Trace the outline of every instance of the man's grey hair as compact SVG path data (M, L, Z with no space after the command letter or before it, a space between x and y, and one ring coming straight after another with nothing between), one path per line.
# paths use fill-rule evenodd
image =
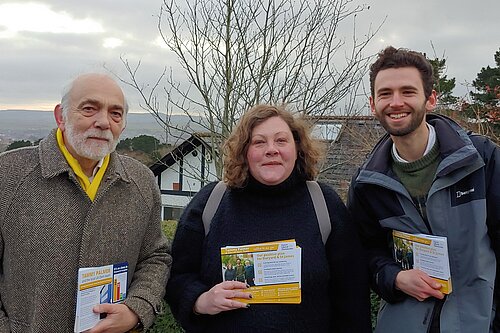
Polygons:
M67 119L67 115L70 108L70 92L72 89L74 85L75 80L72 80L69 84L64 87L62 91L62 96L60 104L61 105L63 121ZM128 113L129 107L129 105L125 96L122 89L122 92L124 96L124 111L125 117ZM105 75L112 80L121 88L117 81L109 75ZM103 75L101 73L97 73L95 74L99 74Z

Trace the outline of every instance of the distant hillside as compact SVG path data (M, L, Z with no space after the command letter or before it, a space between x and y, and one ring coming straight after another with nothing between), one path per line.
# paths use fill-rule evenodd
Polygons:
M28 140L33 141L45 137L52 129L56 127L54 117L52 112L48 112L31 110L0 110L0 138L15 140ZM166 137L164 129L157 123L152 115L148 114L144 114L130 113L127 118L127 126L121 138L131 138L144 134L154 136L164 143ZM177 115L170 118L171 122L180 126L185 126L189 120L188 116ZM169 139L169 143L174 144L173 139ZM198 128L197 131L202 130Z

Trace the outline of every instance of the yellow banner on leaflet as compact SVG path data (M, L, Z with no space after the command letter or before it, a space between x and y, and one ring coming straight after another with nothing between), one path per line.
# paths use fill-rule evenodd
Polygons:
M288 284L271 285L257 286L252 286L244 291L252 294L252 299L246 299L236 298L234 299L246 303L276 303L299 304L301 301L301 291L299 283L292 283Z
M278 248L279 244L271 244L267 245L263 245L245 246L229 248L222 248L221 251L221 255L226 255L242 253L258 252L271 251L276 251Z
M259 302L259 304L300 304L301 302L301 297L292 297L290 298L282 298L268 299L264 299ZM253 303L251 302L243 302L246 303Z
M280 244L291 243L295 244L295 240L291 239L292 240L286 240L271 242L267 242L263 243L246 245L240 246L230 246L221 248L221 255L227 255L239 253L261 252L270 251L275 251L279 249Z
M82 291L87 289L92 288L99 286L110 284L112 281L112 279L110 278L105 278L107 279L103 279L82 284L79 286L79 290L83 290Z

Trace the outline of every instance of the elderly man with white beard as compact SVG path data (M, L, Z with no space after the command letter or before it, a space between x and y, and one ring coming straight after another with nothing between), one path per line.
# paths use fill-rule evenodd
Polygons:
M126 268L123 301L93 306L91 312L104 318L87 332L125 332L150 326L156 314L161 311L162 299L171 264L169 248L160 228L161 201L158 187L151 172L139 162L114 152L120 135L125 128L128 106L121 89L113 79L103 74L92 73L78 76L63 93L61 103L56 106L54 112L57 128L36 147L30 147L2 153L0 159L0 332L71 332L75 330L79 270L119 264Z

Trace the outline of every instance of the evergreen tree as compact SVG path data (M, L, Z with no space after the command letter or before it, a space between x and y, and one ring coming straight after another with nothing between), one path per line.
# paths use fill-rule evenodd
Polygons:
M446 64L446 59L434 58L436 59L429 59L429 60L433 67L434 81L434 89L437 93L438 101L438 106L442 108L452 108L458 101L457 97L452 95L453 90L456 84L455 82L455 78L448 79L446 73L445 75L447 69Z
M463 103L462 110L469 118L474 119L477 126L475 130L490 137L499 144L500 142L500 47L494 56L497 67L484 66L477 75L477 78L473 81L473 85L477 92L471 92L472 104Z
M128 138L121 140L117 146L117 150L137 151L141 151L150 154L157 150L160 145L160 141L156 138L152 136L146 135L140 135L133 138Z
M146 153L150 154L157 150L160 143L159 140L152 136L146 135L141 135L137 137L136 137L131 140L131 146L134 151L142 151Z
M499 50L495 53L494 57L497 67L492 67L488 66L481 69L473 83L474 88L479 92L475 93L471 93L473 100L481 105L494 107L499 105L500 95L500 47Z
M130 138L126 138L119 141L116 148L118 150L127 151L131 151L132 149L131 139Z

